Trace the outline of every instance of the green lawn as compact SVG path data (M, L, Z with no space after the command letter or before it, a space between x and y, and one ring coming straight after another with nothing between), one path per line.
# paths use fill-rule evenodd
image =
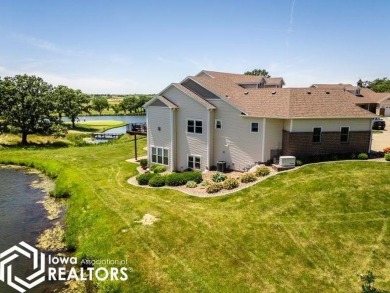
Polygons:
M75 130L85 131L98 132L103 132L109 129L120 127L126 125L126 122L117 121L113 120L90 120L92 121L79 122L75 123ZM71 126L71 122L67 122L64 124Z
M122 138L117 143L78 148L32 150L0 149L0 163L22 163L34 166L52 175L57 175L57 193L71 192L67 218L68 226L67 243L77 245L77 255L99 259L127 259L134 270L128 282L99 284L102 292L321 292L359 292L360 284L357 274L371 269L378 278L375 286L390 290L390 236L388 225L390 210L390 164L370 162L346 162L306 166L296 171L280 174L242 191L223 197L201 199L188 196L179 192L165 189L157 190L132 187L125 181L136 173L136 166L124 161L133 156L133 143L127 138ZM152 226L144 226L136 222L147 212L161 219ZM146 140L141 138L138 150L142 150Z

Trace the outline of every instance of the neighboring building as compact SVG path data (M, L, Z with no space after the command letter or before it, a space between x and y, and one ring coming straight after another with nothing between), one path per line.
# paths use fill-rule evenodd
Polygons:
M170 170L180 171L188 168L204 170L216 165L217 161L226 161L229 168L237 170L245 170L259 163L271 161L281 155L294 155L299 157L313 155L334 153L369 152L371 140L371 125L374 114L355 105L355 96L348 91L338 88L330 89L314 88L283 88L284 82L282 78L271 78L207 71L203 71L195 76L189 76L180 83L173 83L144 105L147 115L148 139L148 158L150 162L167 165Z
M343 84L314 84L311 86L312 88L331 89L342 89L347 91L354 95L356 99L355 103L361 107L368 110L373 113L379 115L386 116L390 116L390 109L388 106L390 102L390 93L379 93L375 92L368 88L362 88L348 84Z

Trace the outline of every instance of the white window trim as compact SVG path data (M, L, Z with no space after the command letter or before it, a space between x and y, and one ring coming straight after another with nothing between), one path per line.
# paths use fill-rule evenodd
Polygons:
M204 129L205 129L203 120L201 119L195 119L189 118L187 119L186 128L186 132L187 134L202 135L205 133ZM202 133L197 133L195 132L196 130L196 121L198 121L202 122ZM189 132L188 131L188 121L194 121L194 132Z
M322 142L322 131L323 133L322 128L322 126L315 126L314 128L313 126L312 133L312 143L317 144L323 143ZM318 142L313 142L314 130L316 128L320 128L320 141Z
M250 125L250 132L253 133L259 133L260 131L260 123L258 122L251 122ZM253 123L257 123L258 125L257 131L252 131L252 125Z
M170 159L169 148L157 146L151 145L150 148L150 163L163 165L165 166L169 166ZM162 149L162 163L154 162L153 161L153 155L152 148L156 148L157 150L156 156L158 157L158 150L159 148ZM164 164L164 150L167 150L168 152L168 164Z
M222 120L218 119L216 119L215 122L215 129L222 129ZM221 127L219 128L217 128L217 123L220 122Z
M343 144L347 144L349 143L350 133L350 126L341 126L340 129L340 143ZM342 128L348 128L348 133L347 140L346 142L342 142L341 139L341 132Z
M187 155L187 168L190 168L194 170L201 170L201 166L202 158L200 155L196 155L190 154L192 155ZM192 168L188 165L189 159L189 157L193 157L195 159L195 158L199 158L199 169L195 168L195 160L194 161L194 167Z

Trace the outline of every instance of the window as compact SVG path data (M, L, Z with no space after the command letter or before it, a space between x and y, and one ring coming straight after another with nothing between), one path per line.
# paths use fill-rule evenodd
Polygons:
M341 143L348 143L349 141L349 127L341 127L340 140Z
M152 162L155 163L167 165L169 165L169 161L168 159L169 153L167 148L157 147L153 147L151 148L152 152Z
M222 127L222 121L221 120L217 120L216 119L215 124L216 129L221 129Z
M192 133L194 133L194 128L195 130L194 125L194 120L188 120L187 123L187 132Z
M195 169L200 169L200 157L198 156L188 156L188 168Z
M321 127L316 127L314 128L313 129L313 135L312 142L315 143L321 143L321 131L322 133Z
M251 132L259 132L259 123L255 122L252 122L251 125Z
M187 132L190 133L202 134L202 124L203 124L201 120L187 120Z

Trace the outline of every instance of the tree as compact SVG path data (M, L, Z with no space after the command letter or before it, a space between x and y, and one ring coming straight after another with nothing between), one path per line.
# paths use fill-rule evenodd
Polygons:
M82 112L86 110L87 105L88 101L88 95L84 94L79 90L74 90L62 85L60 85L55 89L53 94L55 103L56 110L61 120L61 113L63 113L71 120L73 129L75 126L75 122L77 118Z
M50 129L49 128L56 122L51 115L54 109L54 104L51 96L53 91L52 86L42 80L44 79L35 76L21 75L17 75L13 77L6 77L0 84L0 97L1 102L2 116L6 123L14 127L19 128L22 135L22 144L27 144L27 135Z
M390 80L385 77L385 78L380 79L378 78L373 81L371 81L367 82L367 87L368 87L374 91L377 92L390 92Z
M113 104L112 103L111 108L115 113L116 114L118 114L119 113L121 109L120 104Z
M127 110L130 113L136 109L137 107L137 100L135 96L126 96L122 101L120 104L121 107L125 113L125 115Z
M255 70L245 72L244 74L247 75L262 76L268 78L272 76L270 76L268 71L264 69L253 69Z
M144 113L145 109L141 107L152 98L149 96L142 95L138 97L137 102L137 108L143 109L142 110Z
M96 97L92 99L92 109L93 109L99 112L100 115L102 115L102 111L105 109L109 109L109 104L107 99L105 98L96 98Z

